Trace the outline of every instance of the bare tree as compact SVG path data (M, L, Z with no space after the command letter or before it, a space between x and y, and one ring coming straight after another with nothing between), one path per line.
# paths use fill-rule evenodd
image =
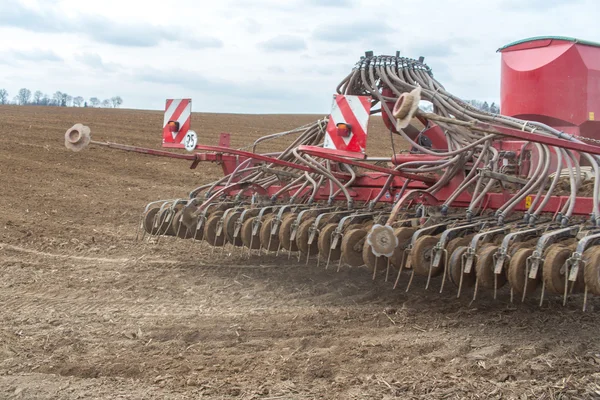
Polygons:
M117 108L121 106L123 102L122 98L119 96L115 96L111 98L111 101L113 108Z
M96 97L92 97L89 99L89 103L91 107L98 107L101 103L101 101Z
M63 93L59 91L58 91L54 93L52 100L52 105L59 106L61 106L63 97Z
M29 89L23 88L21 89L20 89L17 96L19 105L25 105L29 103L31 98L31 92Z
M73 106L77 107L81 107L83 104L85 100L84 98L80 96L77 96L73 98Z
M3 104L8 104L8 97L9 97L8 93L6 89L0 89L0 104L5 105Z
M497 106L494 101L490 106L490 112L494 114L498 114L500 111L498 106Z
M110 108L111 106L111 101L108 99L106 99L102 101L102 107L106 108Z
M37 90L34 94L33 97L33 103L37 105L41 105L41 101L44 95L43 94L41 91Z

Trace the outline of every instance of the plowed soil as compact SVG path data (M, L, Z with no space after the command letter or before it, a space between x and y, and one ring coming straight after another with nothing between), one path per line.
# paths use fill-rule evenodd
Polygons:
M514 399L586 399L600 397L599 301L593 298L586 313L581 312L581 297L574 297L565 308L557 298L537 307L539 292L526 302L511 304L505 290L495 302L485 291L471 304L472 291L458 299L450 285L439 295L439 278L427 292L417 279L407 294L405 276L398 289L360 269L337 271L283 255L252 255L215 251L205 244L165 238L156 243L135 240L140 213L149 201L185 197L190 190L220 176L220 166L206 163L191 171L186 162L92 147L76 154L63 147L64 131L77 121L91 126L93 138L159 149L161 112L23 107L0 107L0 399L198 399L391 399L461 399L465 398ZM193 123L203 143L216 144L219 131L233 133L233 146L243 146L260 135L285 130L315 120L318 116L195 114ZM369 148L371 153L389 154L389 138L380 125L374 122Z

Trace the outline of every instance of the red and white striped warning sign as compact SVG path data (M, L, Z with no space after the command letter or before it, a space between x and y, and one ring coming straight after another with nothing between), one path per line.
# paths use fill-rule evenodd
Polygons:
M371 96L364 96L342 95L338 94L334 96L332 110L327 127L324 143L325 148L354 152L364 153L366 148L367 131L371 105Z
M166 102L163 127L163 147L169 147L184 148L183 140L190 129L191 119L191 99L168 99Z

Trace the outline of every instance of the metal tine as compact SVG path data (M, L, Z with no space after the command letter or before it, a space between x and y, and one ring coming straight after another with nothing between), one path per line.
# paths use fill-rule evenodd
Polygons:
M398 285L401 274L404 268L404 265L406 261L407 250L405 249L402 254L402 256L398 273L394 284L393 289L396 289L397 285Z
M462 289L464 273L465 262L466 258L466 254L463 254L461 258L461 267L460 271L461 271L459 282L458 292L457 294L457 298L460 298L461 293Z
M332 249L330 245L329 247L329 251L328 254L327 261L325 269L327 270L330 262L331 254Z
M530 257L526 260L526 264L525 277L523 291L522 295L521 302L524 303L527 291L527 287L529 276L531 264L530 259L532 257Z
M387 258L387 264L386 273L385 282L388 282L389 275L391 266L391 262L389 257L385 257Z
M372 277L372 280L375 280L377 271L377 267L380 257L378 256L376 256L375 262L374 269Z
M447 277L448 266L449 260L449 255L447 249L442 249L444 257L445 263L440 290L439 293L441 294L443 291Z

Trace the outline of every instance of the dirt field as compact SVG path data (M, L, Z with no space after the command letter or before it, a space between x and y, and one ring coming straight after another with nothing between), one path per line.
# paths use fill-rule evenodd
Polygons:
M539 309L534 298L527 304L511 305L505 292L497 302L484 295L472 305L466 297L457 300L452 289L441 295L417 282L408 294L382 281L372 282L368 273L358 270L333 271L271 255L244 259L238 254L223 254L199 243L168 239L154 245L134 241L140 212L149 201L186 196L190 190L221 175L218 165L207 164L190 171L186 162L94 148L75 154L63 148L63 132L76 121L90 125L94 139L159 148L162 112L21 107L0 107L0 399L174 399L195 398L218 399L390 399L461 399L465 398L516 399L600 399L599 300L593 299L588 313L581 313L579 297L564 309L556 299ZM195 114L193 123L203 143L216 144L218 132L232 132L234 146L241 146L258 135L287 129L312 121L317 116L252 116ZM387 136L379 126L370 138L376 152L389 154Z

